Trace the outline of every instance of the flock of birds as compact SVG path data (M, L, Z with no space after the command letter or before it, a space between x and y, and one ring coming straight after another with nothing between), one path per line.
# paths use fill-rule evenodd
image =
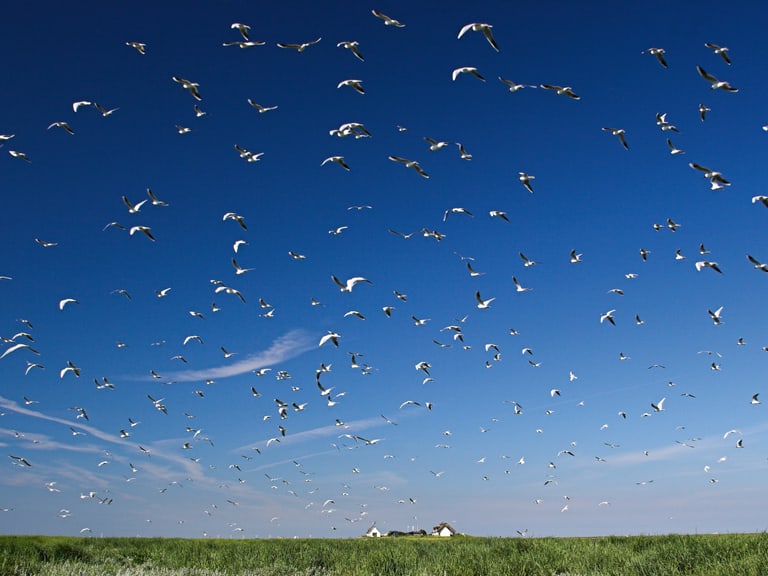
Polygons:
M273 377L281 387L272 400L261 399L271 406L261 419L273 430L269 438L251 444L249 449L228 465L231 480L218 486L229 491L223 502L236 508L247 495L232 488L248 483L246 466L253 468L253 460L287 442L294 430L301 433L300 414L327 407L342 407L347 393L328 383L333 377L331 363L322 362L314 372L313 396L304 396L303 386L292 383L307 380L307 375L298 376L276 366L256 366L251 371L257 379ZM90 435L111 441L120 451L105 450L96 470L111 469L111 462L122 462L127 483L135 482L149 464L135 464L137 458L147 458L161 451L149 438L134 443L133 439L140 436L140 419L128 416L109 433L99 431L91 422L87 405L69 406L70 418L46 417L66 427L75 443ZM264 474L271 489L299 498L307 509L316 509L332 518L328 524L335 530L339 522L335 506L357 489L353 480L343 481L340 492L324 498L314 486L314 474L299 457L291 460L297 474L290 478ZM0 361L13 364L24 377L45 371L45 350L37 344L33 320L20 319L18 330L5 326ZM198 481L205 473L191 473L191 466L203 466L206 458L179 456L204 444L214 447L214 439L194 424L197 416L185 411L184 439L173 456L165 459L190 480ZM362 450L386 442L384 438L373 438L333 411L327 418L327 426L333 429L332 453ZM476 339L465 316L430 333L430 341L439 349L471 350ZM16 430L8 445L8 463L22 472L38 468L40 446L32 446L34 435ZM94 379L93 395L119 388L110 377L93 375L70 359L56 369L58 380ZM151 207L172 210L173 206L148 188L140 201L123 194L120 199L130 219L142 215ZM14 413L31 416L40 402L16 391L15 387L3 386L3 417ZM327 282L346 297L377 284L366 276L340 277L329 272ZM499 75L499 80L510 92L538 88L575 101L581 98L571 86L518 84ZM162 394L144 393L146 413L140 415L144 419L171 415L179 412ZM203 118L204 89L199 83L176 75L168 78L191 96L196 118ZM575 458L578 451L575 441L552 456L540 486L558 485L558 458ZM491 24L474 22L459 28L457 39L478 33L496 53L501 51ZM265 41L251 39L251 26L239 22L230 24L238 39L223 41L223 47L252 48L265 45ZM195 349L209 340L204 333L187 335L181 344L181 352L169 358L176 365L188 365ZM334 359L344 352L344 330L329 330L311 344L324 352L333 348ZM106 224L101 232L122 231L156 243L156 231L144 224L125 225L116 220ZM416 400L408 398L394 403L391 410L403 414L415 409L436 413L444 399ZM690 161L689 167L705 179L714 192L732 184L720 171ZM210 280L214 297L231 297L251 307L251 296L226 281ZM332 138L366 139L373 136L363 123L344 123L328 132ZM123 488L111 487L93 490L83 485L80 498L111 506ZM709 250L702 243L693 265L701 274L724 274L719 262L711 258ZM230 258L234 279L253 273L254 268L242 265L241 250L250 244L246 239L235 240ZM679 131L662 112L656 115L656 124L665 136L671 156L686 154L670 140ZM424 137L429 153L456 147L462 160L471 161L473 157L461 143ZM412 365L426 389L437 395L433 365L429 360L421 360ZM447 235L429 226L407 233L390 228L387 232L405 240L420 236L441 242ZM0 134L0 143L12 158L32 164L34 159L15 146L16 134ZM365 352L347 352L350 367L364 377L377 373L377 367L364 362ZM697 65L697 73L714 90L736 94L737 88ZM108 118L121 108L107 108L94 101L78 100L71 104L76 115L91 109ZM347 506L341 514L349 524L375 521L365 502L356 511ZM245 214L225 211L220 220L246 236L249 229ZM504 345L486 341L481 346L488 357L483 364L490 369L501 361ZM386 319L406 308L407 293L394 289L394 301L380 308ZM424 179L431 178L418 161L392 154L388 160L412 170ZM498 300L475 288L471 307L481 311L494 307ZM666 411L667 396L651 399L639 417L650 417ZM455 83L463 76L487 82L477 67L465 66L454 69L451 76ZM475 214L464 206L444 209L442 222L459 218L474 218ZM595 322L614 328L620 318L616 307L595 315ZM356 59L365 63L362 45L356 41L339 41L336 46L348 51ZM630 142L625 129L618 127L601 127L629 152ZM277 43L278 48L300 52L311 49L323 40L319 37L305 43ZM365 95L364 80L352 78L340 81L336 87ZM248 163L260 162L264 154L233 144L235 152ZM348 172L354 169L343 155L332 155L321 161L321 166L335 165ZM57 309L65 314L82 305L78 296L60 298ZM535 175L519 171L519 187L534 195ZM371 14L391 28L404 28L405 23L373 9ZM276 308L263 297L257 299L261 318L274 318ZM143 57L152 58L151 45L129 40L125 44ZM521 355L533 369L543 365L530 346L521 348ZM393 430L398 424L384 407L373 419ZM706 47L730 66L729 48L707 42ZM166 386L173 383L154 368L146 370L148 381ZM654 47L642 51L653 56L664 69L668 68L665 49ZM715 327L724 323L724 306L705 311ZM73 136L77 133L68 120L58 120L47 126ZM222 309L213 302L208 311L202 308L187 311L192 318L201 319ZM46 480L42 486L50 493L60 493L62 484L73 484L71 480ZM574 249L564 252L563 260L573 265L583 265L583 254ZM665 223L653 224L654 230L675 232L682 225L669 217ZM471 258L460 258L471 279L483 276ZM432 319L411 314L411 324L427 333ZM248 104L260 114L271 113L279 107L248 100ZM758 271L768 273L768 264L748 253L745 258ZM370 312L350 308L342 317L365 321ZM192 390L196 398L205 398L215 378L205 378L203 387ZM33 239L42 249L56 250L59 242L40 238ZM392 500L400 504L417 504L417 496L404 493ZM154 296L158 299L173 298L173 287L158 287ZM720 371L719 352L701 351L711 359L711 370ZM238 353L223 345L219 347L224 361L237 360ZM534 290L512 275L512 281L516 294ZM515 417L528 413L520 402L507 400ZM519 252L520 263L524 270L537 266L538 262ZM510 223L507 211L491 210L488 217ZM554 401L566 394L561 386L550 388L548 398ZM182 486L183 478L158 487L160 493ZM343 236L349 227L345 225L328 229L329 236ZM373 209L371 205L349 206L350 215ZM131 290L121 287L112 293L131 301ZM768 207L768 196L754 195L752 203ZM249 386L250 396L257 399L264 397L255 384ZM745 401L753 406L761 404L758 391ZM304 253L289 251L288 256L296 261L308 258ZM208 516L216 515L219 504L213 504L203 511ZM436 480L449 473L445 470L428 470ZM705 471L711 484L719 482L707 464ZM703 123L710 108L699 104L700 119ZM241 524L230 524L231 533L247 532ZM650 250L639 248L640 261L648 261ZM63 519L72 516L70 508L62 508L57 515ZM374 490L385 493L392 489L385 484L373 485ZM621 409L615 416L620 421L629 418L627 410ZM570 498L563 495L562 512L569 511ZM320 308L325 304L314 298L305 305ZM622 297L625 290L613 287L608 293ZM191 132L189 127L176 125L179 135ZM579 379L574 370L568 374L569 385ZM517 466L526 465L526 456L513 459ZM454 433L448 428L440 433L446 441ZM351 467L352 478L361 472L361 465ZM16 280L9 275L0 277L0 284ZM742 433L733 428L725 433L724 438ZM637 326L645 324L638 313L633 318ZM696 439L677 442L692 448ZM634 272L624 275L628 282L638 277ZM677 250L675 260L686 260L681 250ZM479 426L482 434L490 430L488 423ZM743 438L739 437L734 447L744 448ZM279 524L280 516L273 516L268 524ZM512 338L520 333L511 327L508 332ZM491 480L491 474L480 474L483 481ZM611 503L605 499L597 504L603 508ZM118 341L117 348L129 348L128 344ZM451 446L444 441L436 445L444 449ZM396 458L392 453L383 454L385 460ZM646 485L654 480L640 480L635 484ZM1 511L13 512L12 502ZM81 533L92 533L91 527L83 527ZM619 361L631 359L620 352ZM605 443L608 448L618 448L617 444ZM664 369L656 363L648 369ZM544 415L554 414L554 409L548 408ZM135 451L134 458L121 453ZM503 474L510 475L512 468L506 467ZM601 456L595 456L597 462L607 461ZM408 129L398 125L397 130L403 132ZM53 408L40 406L45 413ZM298 488L299 479L307 488ZM746 345L741 338L735 345ZM484 464L485 456L476 461ZM536 497L535 505L544 500ZM152 345L163 346L163 340Z

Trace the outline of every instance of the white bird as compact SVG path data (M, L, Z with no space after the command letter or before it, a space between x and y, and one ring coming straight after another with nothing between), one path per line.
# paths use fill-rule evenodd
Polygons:
M573 264L582 262L582 254L578 253L577 254L575 249L570 251L570 263L574 263Z
M399 27L405 27L405 25L397 20L390 17L374 9L371 10L373 15L382 20L383 20L384 24L388 26Z
M535 179L535 176L530 175L524 172L519 172L519 180L530 193L534 193L531 182L531 180Z
M467 152L463 145L459 142L455 142L455 143L459 149L461 159L466 160L471 160L473 156L471 153Z
M747 254L746 257L750 263L751 262L754 266L754 268L760 270L764 272L768 272L768 264L764 263L762 263L751 255Z
M730 182L726 180L720 172L716 171L710 169L695 163L691 162L689 166L694 169L700 171L704 173L704 177L710 180L714 188L716 182L720 184L728 186Z
M475 77L484 82L485 82L485 78L481 75L479 73L476 67L460 67L453 70L452 75L452 80L455 81L459 75L464 74L469 74Z
M738 92L738 89L732 86L726 81L721 81L712 75L706 72L702 67L697 65L697 70L700 76L706 80L711 83L710 89L714 90L717 89L721 89L728 92Z
M312 45L319 43L322 39L319 37L309 42L296 44L294 43L277 43L278 47L286 49L294 49L299 52L303 52L307 48Z
M721 316L724 307L722 306L714 311L708 309L707 311L709 315L713 321L714 325L719 325L723 323Z
M185 79L177 76L172 76L172 79L176 82L182 85L183 88L187 89L190 93L196 100L201 101L202 98L199 92L199 84Z
M278 109L278 105L272 106L264 106L260 104L249 98L248 97L247 101L249 105L256 109L259 113L263 113Z
M74 135L74 132L67 122L63 121L57 121L49 125L47 129L49 129L49 130L54 127L58 127L61 128L71 135Z
M664 397L655 404L651 402L651 407L655 410L653 411L659 412L664 410L663 406L666 399L665 397Z
M473 217L473 215L470 211L465 208L460 207L457 207L446 210L444 213L443 220L445 222L450 214L465 214L468 216Z
M667 139L666 142L670 150L670 154L673 155L684 154L684 151L675 147L671 140L672 139Z
M233 212L228 212L223 215L222 220L224 221L229 220L233 220L237 222L243 230L247 230L247 227L245 223L244 217L240 215Z
M15 135L13 134L0 134L0 142L4 142L11 139L15 137Z
M719 267L717 262L709 261L699 261L695 263L696 271L700 271L704 268L709 268L721 274L723 274Z
M615 326L615 321L613 315L616 311L617 310L613 309L605 313L600 315L600 323L602 323L607 320L609 322L613 325Z
M524 88L537 88L537 85L530 85L518 84L512 81L499 76L499 80L508 87L510 92L516 92Z
M629 151L629 147L626 141L625 136L625 129L620 129L607 127L603 127L601 130L611 132L612 135L617 137L625 149Z
M58 306L60 310L63 310L66 305L71 304L79 304L79 301L73 298L65 298L61 300L60 299Z
M355 286L359 283L364 282L369 284L373 284L369 279L362 277L354 277L350 278L343 282L338 278L334 275L330 275L333 282L339 286L341 292L351 292Z
M15 158L17 158L26 161L27 163L31 163L31 161L24 152L13 150L9 150L9 155Z
M240 33L244 40L249 40L249 34L250 26L242 23L232 23L229 29L237 29Z
M77 101L73 102L72 107L74 112L78 112L79 108L83 106L93 106L93 103L89 101Z
M493 210L489 211L490 218L491 217L496 217L501 219L507 222L510 222L509 217L508 217L506 212L497 210Z
M342 87L346 86L350 87L360 94L365 94L365 91L362 85L362 80L354 79L348 79L342 81L338 83L337 88L338 89Z
M753 204L757 203L761 203L762 204L766 207L768 207L768 196L762 195L752 196L752 202Z
M329 341L337 348L339 344L338 341L341 336L340 334L330 331L320 339L318 346L322 346Z
M530 291L533 289L531 288L522 286L515 276L513 276L512 279L514 284L516 288L516 292L525 292Z
M234 257L231 260L232 263L236 274L239 275L243 274L250 271L254 270L254 268L242 268L238 263Z
M647 53L655 56L658 61L664 68L668 68L668 65L664 57L665 51L663 48L654 48L652 47L641 52L643 53Z
M135 204L133 204L124 194L121 199L126 206L130 214L138 214L141 208L149 199L142 200Z
M541 87L544 89L555 91L557 95L563 95L568 97L579 101L580 97L573 92L571 87L565 86L566 87L561 86L545 84L541 84Z
M46 248L54 247L58 245L58 243L57 242L53 242L45 241L39 238L35 238L35 242L39 244L43 247Z
M430 145L429 148L430 151L437 151L446 147L452 143L447 141L438 141L428 137L424 137L424 140Z
M335 163L339 165L343 168L349 172L350 168L344 159L344 156L332 156L326 158L322 161L321 166L325 165L326 163L331 162Z
M404 164L408 168L412 168L420 175L425 178L429 178L429 175L422 169L420 165L417 161L411 160L397 156L390 155L388 158L392 161L398 162Z
M467 31L482 32L489 43L495 51L499 52L500 50L492 34L492 25L484 23L471 23L462 27L459 32L457 38L460 39Z
M155 239L151 232L151 228L143 225L135 226L130 228L129 232L130 236L135 234L133 233L140 232L142 233L154 243Z
M479 291L476 291L475 298L477 302L477 308L482 309L490 308L490 304L497 298L483 299L482 298Z
M192 130L191 128L179 125L174 126L176 127L177 133L181 135L186 134L191 132Z
M342 47L349 50L356 57L361 61L364 61L364 57L362 55L359 50L359 42L355 41L342 41L337 43L337 47Z
M237 46L242 49L258 46L262 46L267 43L264 41L253 41L247 40L249 41L234 41L224 42L222 45L225 47L233 46Z
M21 349L26 349L35 354L40 356L40 353L29 345L22 343L18 343L8 348L0 355L0 359L1 359L14 352ZM25 374L29 371L30 368L29 365Z
M729 65L732 63L728 55L729 48L712 43L707 42L703 45L713 50L714 54L720 55L723 60Z

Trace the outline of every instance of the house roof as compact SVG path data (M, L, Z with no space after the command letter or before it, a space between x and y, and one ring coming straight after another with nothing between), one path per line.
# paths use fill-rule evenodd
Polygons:
M449 524L447 522L443 522L434 527L433 528L433 532L440 532L442 529L447 528L450 532L455 534L456 530Z

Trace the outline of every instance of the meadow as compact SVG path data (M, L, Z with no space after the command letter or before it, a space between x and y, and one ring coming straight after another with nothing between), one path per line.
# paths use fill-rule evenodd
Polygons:
M475 575L617 576L621 575L654 576L696 575L701 576L764 575L768 566L768 534L681 535L580 538L486 538L459 536L451 538L424 537L361 539L198 540L149 538L95 538L28 536L0 536L0 574L22 576L120 575L207 576L460 576Z

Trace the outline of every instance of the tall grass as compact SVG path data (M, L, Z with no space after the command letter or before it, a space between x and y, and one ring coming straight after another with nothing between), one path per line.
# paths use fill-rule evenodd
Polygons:
M730 534L726 535L683 535L626 537L513 539L461 537L334 540L316 539L286 540L195 540L143 538L84 538L17 536L0 536L0 575L35 576L109 575L124 576L456 576L480 575L489 576L672 576L685 575L708 576L755 576L768 574L768 534Z

